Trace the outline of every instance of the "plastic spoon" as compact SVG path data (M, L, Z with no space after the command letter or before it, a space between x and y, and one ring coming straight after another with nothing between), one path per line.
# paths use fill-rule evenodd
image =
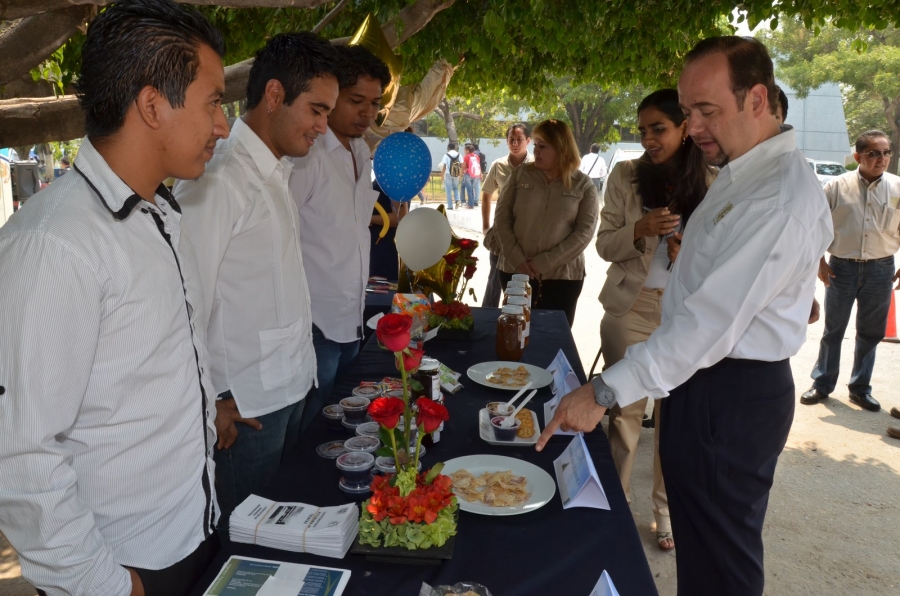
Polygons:
M500 426L506 428L512 427L515 421L515 417L519 412L537 393L537 389L533 389L520 405L516 407L512 414L506 417L501 421Z
M512 404L528 390L532 387L533 382L529 381L513 398L506 403L508 408L512 408Z

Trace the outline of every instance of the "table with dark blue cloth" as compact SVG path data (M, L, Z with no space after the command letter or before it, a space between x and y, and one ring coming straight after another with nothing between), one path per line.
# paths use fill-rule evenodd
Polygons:
M460 511L453 558L436 565L417 565L377 562L350 553L342 560L227 542L193 593L201 595L230 554L349 569L353 572L345 592L348 596L417 595L423 581L433 585L472 581L486 585L495 596L556 595L588 596L604 569L609 572L621 596L653 596L657 592L637 531L614 467L606 435L599 429L584 436L612 510L577 508L563 510L558 490L551 501L536 511L514 516L486 516ZM541 467L555 479L552 464L572 439L568 436L554 436L541 454L530 447L503 447L489 445L479 437L478 411L490 401L508 399L512 393L479 385L464 376L470 365L495 360L495 328L500 309L475 309L475 328L470 339L448 341L437 338L426 343L426 352L460 373L464 389L444 398L450 414L439 443L428 449L423 461L426 469L433 463L472 454L493 454L522 459ZM329 431L321 414L312 424L261 495L274 500L328 506L363 500L368 497L348 495L337 488L340 475L333 460L317 457L314 447L331 439L346 437L350 433ZM561 347L582 383L586 378L563 311L533 311L530 343L521 362L547 367ZM334 396L347 395L363 380L374 381L396 375L391 354L379 348L374 338L368 342L346 376L337 382ZM552 397L550 387L542 388L528 406L537 412L543 428L543 403Z

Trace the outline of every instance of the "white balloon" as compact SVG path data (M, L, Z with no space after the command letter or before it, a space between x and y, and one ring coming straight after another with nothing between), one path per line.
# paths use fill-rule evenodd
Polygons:
M399 256L410 270L419 271L427 268L437 263L447 252L451 243L451 228L446 217L434 209L425 207L412 210L401 220L396 230L395 241Z

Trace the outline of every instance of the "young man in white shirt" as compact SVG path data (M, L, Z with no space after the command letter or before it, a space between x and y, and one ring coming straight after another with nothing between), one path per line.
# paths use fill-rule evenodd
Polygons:
M178 182L174 193L183 205L185 225L196 248L209 323L210 373L218 396L216 426L220 435L216 451L217 485L224 526L232 510L251 494L261 489L280 464L283 452L293 446L305 400L315 383L316 367L307 277L302 256L299 222L287 184L293 166L289 158L306 155L326 130L327 114L334 108L338 82L333 73L336 54L330 43L309 32L276 35L257 53L248 80L246 114L234 123L231 138L219 145L204 177Z
M722 37L703 40L688 53L678 86L680 103L688 118L688 130L710 164L721 167L720 173L688 224L663 302L662 324L647 341L628 347L625 358L565 397L537 443L540 450L556 430L593 431L611 404L628 405L644 397L665 398L661 405L660 456L668 497L677 552L678 594L688 596L762 596L764 586L762 528L777 459L784 446L792 423L795 395L789 361L805 340L819 257L833 238L831 219L822 189L796 144L794 130L781 131L774 115L777 98L772 63L764 46L752 38Z
M600 145L595 143L590 146L590 152L582 157L579 170L591 178L596 188L599 196L604 181L607 175L607 166L605 161L600 154Z
M0 309L0 528L18 553L23 575L44 594L85 596L112 595L181 596L198 580L218 548L212 454L215 436L212 386L208 378L204 312L194 252L180 225L180 209L162 183L167 177L194 178L202 175L217 140L229 134L220 101L224 91L223 42L219 33L198 13L168 0L125 0L100 13L88 28L78 86L87 132L71 172L27 202L0 231L0 302L11 307Z
M457 150L459 145L455 142L449 142L447 148L448 150L442 158L440 167L445 189L447 200L447 210L451 210L460 205L460 190L463 168L462 158Z
M369 224L378 193L373 190L371 180L371 153L363 137L378 115L384 90L391 80L389 68L370 51L360 46L336 47L338 60L336 70L339 87L335 108L328 116L328 126L320 140L306 157L293 160L294 168L290 178L290 192L298 212L303 256L309 282L312 314L312 334L317 361L318 386L303 415L300 430L305 429L330 397L335 381L346 369L358 353L363 332L363 316L371 246Z
M819 278L826 287L824 309L825 325L817 361L812 373L813 386L799 398L802 404L811 405L827 399L836 387L839 371L841 347L853 306L857 305L856 334L854 361L848 386L850 401L869 411L878 411L881 405L872 395L871 379L877 345L884 338L891 300L893 280L900 279L900 270L894 275L894 255L900 247L900 178L886 171L892 154L890 142L883 131L873 130L864 133L857 139L854 157L859 164L858 170L848 172L825 183L824 190L832 213L835 237L828 251L831 256L829 263L822 256L819 267Z

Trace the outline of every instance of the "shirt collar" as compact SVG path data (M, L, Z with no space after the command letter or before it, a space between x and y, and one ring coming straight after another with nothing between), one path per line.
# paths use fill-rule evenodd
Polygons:
M321 136L323 149L327 153L340 149L344 149L343 145L337 137L329 126L325 134ZM352 153L357 154L359 153L358 148L358 143L366 143L362 138L350 138L350 148Z
M870 182L864 178L858 168L856 170L856 174L859 181L861 183L867 188L871 188L873 186L877 184L884 178L883 174L876 179L874 181Z
M730 162L722 169L723 174L727 168L727 177L734 183L746 173L756 173L758 166L796 149L796 132L792 130L785 130L779 134L756 145L745 154Z
M263 180L268 180L279 166L283 165L281 160L277 159L271 150L249 126L241 118L237 118L232 127L231 136L236 142L240 143L250 156L257 168Z
M75 170L88 184L103 204L116 220L125 220L134 209L143 199L128 186L109 166L105 160L92 144L87 136L81 144L75 161L73 165ZM165 200L176 212L181 213L180 207L167 188L161 183L157 189L155 194Z

